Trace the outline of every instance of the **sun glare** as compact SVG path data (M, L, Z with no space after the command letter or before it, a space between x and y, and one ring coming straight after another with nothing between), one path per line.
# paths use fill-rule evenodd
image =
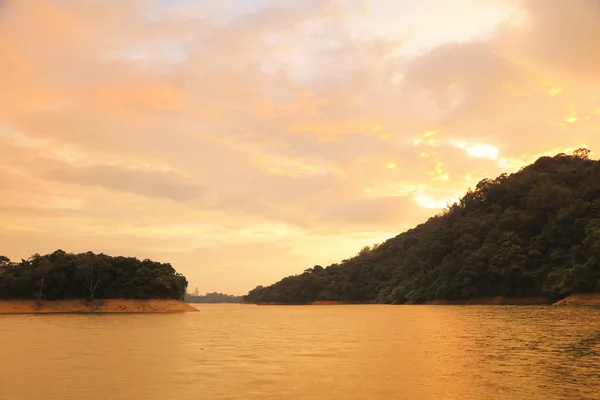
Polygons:
M463 149L470 155L477 158L486 158L492 160L497 160L500 152L498 148L492 145L488 144L482 144L468 145L464 142L456 142L455 145L460 148Z
M431 209L438 209L445 208L447 205L457 201L459 199L454 197L445 198L440 200L436 200L432 197L424 193L419 193L413 198L420 207Z

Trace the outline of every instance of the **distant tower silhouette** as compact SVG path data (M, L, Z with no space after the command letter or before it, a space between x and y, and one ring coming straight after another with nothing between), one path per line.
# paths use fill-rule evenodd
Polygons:
M196 287L193 293L194 296L199 296L199 291L198 287Z

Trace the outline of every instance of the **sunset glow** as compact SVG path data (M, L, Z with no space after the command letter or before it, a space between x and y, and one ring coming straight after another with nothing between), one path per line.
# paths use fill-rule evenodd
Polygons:
M433 216L483 178L514 171L539 156L571 151L585 145L592 150L600 149L600 60L596 46L600 39L600 6L592 0L477 0L417 1L287 1L205 0L113 2L7 0L0 9L0 237L5 255L15 260L58 249L75 252L89 250L169 262L186 275L192 288L239 294L318 264L323 266L354 255L362 246L385 240Z
M486 144L482 144L468 145L463 142L456 142L457 147L464 149L468 154L474 157L481 158L487 158L491 160L497 160L499 153L499 149L492 145Z

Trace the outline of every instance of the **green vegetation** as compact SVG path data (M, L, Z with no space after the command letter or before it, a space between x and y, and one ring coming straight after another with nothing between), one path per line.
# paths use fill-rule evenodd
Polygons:
M190 303L241 303L243 300L242 296L237 296L220 293L215 292L211 293L207 293L204 295L198 295L197 288L194 294L186 294L185 298L185 302Z
M145 299L155 298L183 300L188 283L185 277L175 271L171 265L147 260L140 261L136 258L116 257L89 252L80 254L67 253L58 249L54 253L43 256L36 254L18 263L13 263L6 257L0 255L0 299L27 299L50 300L85 298L90 300L116 298Z
M540 295L558 299L572 292L600 292L600 162L588 159L589 150L579 149L571 156L560 154L554 157L543 157L514 174L481 181L460 200L426 222L377 246L364 248L357 256L326 268L316 266L299 275L288 277L268 287L258 286L245 297L245 301L255 303L270 302L294 304L307 304L321 299L350 302L417 303L437 299L455 300L481 296L529 296Z

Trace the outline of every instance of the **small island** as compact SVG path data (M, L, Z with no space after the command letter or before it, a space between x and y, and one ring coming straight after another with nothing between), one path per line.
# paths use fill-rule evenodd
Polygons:
M197 309L183 302L188 284L186 278L175 270L170 264L121 256L117 257L89 252L76 254L58 250L50 254L44 255L35 254L26 260L15 262L4 256L0 256L0 314L5 313L167 313L197 311Z

